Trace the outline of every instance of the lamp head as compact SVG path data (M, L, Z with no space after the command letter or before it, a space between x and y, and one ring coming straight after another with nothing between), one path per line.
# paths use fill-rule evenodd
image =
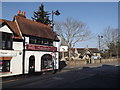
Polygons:
M57 16L61 14L60 13L57 9L55 12L55 16L56 14Z

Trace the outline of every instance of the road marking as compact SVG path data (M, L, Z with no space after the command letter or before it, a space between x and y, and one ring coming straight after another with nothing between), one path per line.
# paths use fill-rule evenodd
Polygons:
M59 73L67 72L71 70L61 70Z
M64 78L58 77L53 77L53 79L58 80L62 80Z
M12 80L1 82L0 83L0 84L3 83L11 82L16 81L21 79L14 79L16 80Z

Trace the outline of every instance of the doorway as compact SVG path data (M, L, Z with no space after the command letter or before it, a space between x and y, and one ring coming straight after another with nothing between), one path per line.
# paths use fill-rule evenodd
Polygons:
M32 54L29 58L29 74L31 74L35 72L35 56L33 55Z

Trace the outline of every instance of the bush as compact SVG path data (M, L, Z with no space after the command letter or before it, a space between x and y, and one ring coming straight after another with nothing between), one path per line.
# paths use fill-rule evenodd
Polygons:
M89 63L89 59L85 59L87 63Z

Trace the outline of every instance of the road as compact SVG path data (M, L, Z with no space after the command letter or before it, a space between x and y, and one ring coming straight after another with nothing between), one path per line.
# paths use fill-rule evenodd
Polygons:
M93 65L87 65L83 67L71 68L66 68L62 70L62 71L55 74L50 74L38 75L21 79L19 80L15 80L7 82L3 82L2 86L3 90L5 89L3 88L118 88L119 80L119 72L118 68L119 68L118 62L111 62L109 63Z

